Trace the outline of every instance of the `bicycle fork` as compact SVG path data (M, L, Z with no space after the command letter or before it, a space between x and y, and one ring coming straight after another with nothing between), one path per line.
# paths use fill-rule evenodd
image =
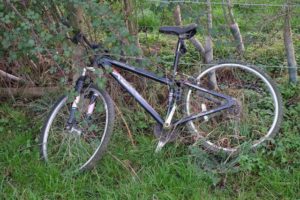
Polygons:
M84 68L82 73L81 75L76 82L75 89L76 93L78 93L78 96L75 97L75 99L72 104L70 111L69 117L67 121L66 128L68 130L72 133L74 132L79 135L81 135L82 132L76 125L75 115L78 110L79 103L81 98L81 93L83 88L84 82L86 78L86 68ZM93 93L90 98L90 100L86 113L85 120L88 121L91 119L91 116L95 108L95 105L96 99L98 95L94 93Z

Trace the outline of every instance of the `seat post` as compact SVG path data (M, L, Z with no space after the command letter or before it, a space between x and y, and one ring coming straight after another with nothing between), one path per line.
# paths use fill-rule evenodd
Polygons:
M175 79L175 75L177 74L177 70L180 56L180 51L183 40L182 37L181 39L179 35L177 45L175 52L175 56L173 66L173 74Z

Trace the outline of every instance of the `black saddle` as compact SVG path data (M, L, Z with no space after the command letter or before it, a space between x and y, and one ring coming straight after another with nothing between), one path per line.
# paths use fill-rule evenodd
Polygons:
M159 32L167 34L176 35L183 39L188 39L192 37L196 34L197 30L197 24L189 24L191 25L181 26L166 26L160 27Z

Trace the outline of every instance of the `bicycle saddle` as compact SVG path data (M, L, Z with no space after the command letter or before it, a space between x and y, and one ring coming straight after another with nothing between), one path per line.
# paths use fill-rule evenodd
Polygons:
M159 28L159 32L167 34L176 35L184 39L188 39L192 37L196 34L197 30L197 24L189 24L191 25L181 26L164 26Z

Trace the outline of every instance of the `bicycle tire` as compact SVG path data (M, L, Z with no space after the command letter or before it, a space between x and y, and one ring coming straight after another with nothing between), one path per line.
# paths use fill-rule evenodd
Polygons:
M109 141L112 134L114 122L115 114L113 102L107 92L99 89L94 86L89 86L81 95L81 100L78 104L78 108L75 116L76 122L70 131L66 131L66 123L68 119L70 109L72 102L69 101L72 95L65 95L59 98L53 107L48 117L45 122L40 135L40 154L42 159L48 163L54 165L63 171L83 171L92 169L96 165L97 161L101 159L107 147ZM92 93L97 95L94 112L89 118L90 119L84 118L86 109ZM103 128L99 126L103 124L99 120L105 120ZM101 131L104 134L100 135Z
M282 98L278 90L276 85L270 77L260 69L254 66L247 65L236 62L223 62L209 66L200 73L196 79L198 84L202 87L208 89L212 88L211 82L209 78L210 74L216 73L215 79L217 83L216 91L235 98L236 104L231 108L187 123L188 130L196 139L200 140L204 148L209 151L214 153L237 154L243 149L255 149L264 142L273 137L279 130L283 115ZM209 101L199 93L190 89L186 94L185 111L187 115L193 114L197 110L196 112L203 111L215 108L214 102ZM233 78L239 78L237 81ZM246 71L245 75L241 74ZM197 100L192 100L194 98Z

